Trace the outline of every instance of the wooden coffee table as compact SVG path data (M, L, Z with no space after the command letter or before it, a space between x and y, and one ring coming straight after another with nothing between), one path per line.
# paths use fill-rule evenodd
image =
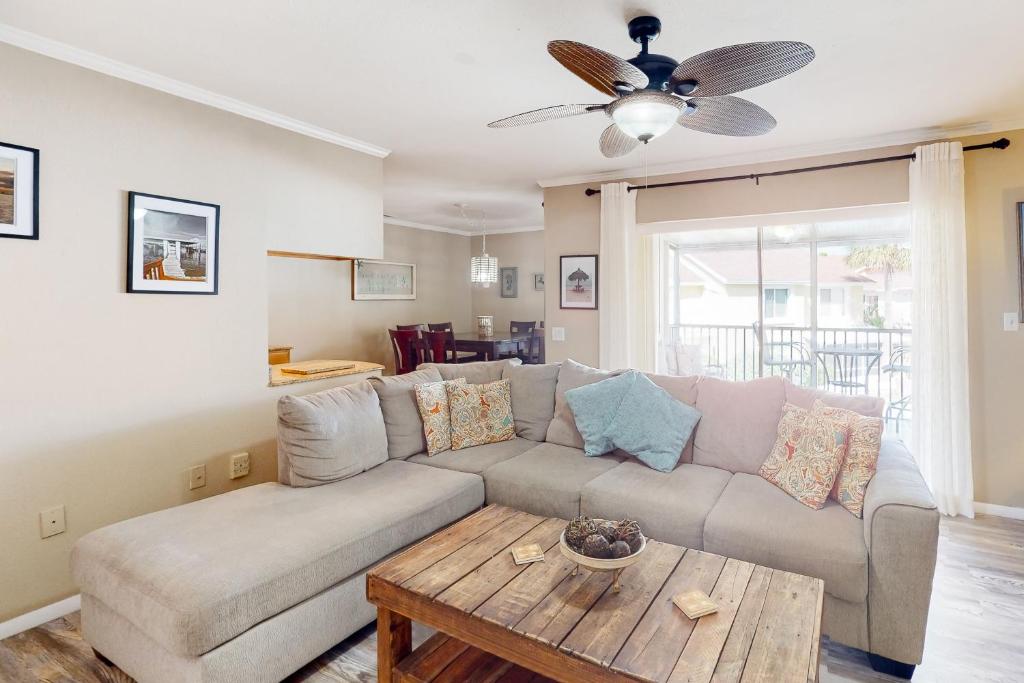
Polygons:
M574 564L562 556L557 543L567 521L545 518L499 506L489 506L373 568L367 575L367 597L378 609L378 681L447 681L530 682L551 680L569 682L631 681L817 681L823 584L821 580L651 540L639 562L622 572L620 593L609 590L612 575L582 570L573 576ZM682 591L702 589L719 605L718 613L690 621L670 600ZM533 541L546 549L545 561L523 566L514 565L509 548ZM418 621L439 631L413 652L411 646L411 620Z

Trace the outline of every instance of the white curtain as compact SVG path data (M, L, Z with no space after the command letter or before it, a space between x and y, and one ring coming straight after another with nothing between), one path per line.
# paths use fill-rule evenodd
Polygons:
M628 191L628 183L602 184L601 199L600 254L598 278L599 330L599 358L601 367L607 369L631 368L654 371L654 342L657 326L654 316L656 309L655 250L652 238L636 234L636 193Z
M962 145L958 142L918 146L910 170L913 293L913 406L912 431L915 456L942 514L973 517L973 483L970 428L966 282L966 242L963 157Z

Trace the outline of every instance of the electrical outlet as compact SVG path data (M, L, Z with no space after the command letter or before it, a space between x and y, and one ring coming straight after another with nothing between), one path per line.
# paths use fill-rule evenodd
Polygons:
M206 486L206 469L205 464L193 467L189 469L189 481L188 486L189 490L192 490Z
M65 532L66 528L65 509L63 505L40 512L40 534L41 538L47 538Z
M552 341L565 341L565 327L551 327Z
M1005 312L1003 320L1003 330L1009 332L1015 332L1019 330L1019 321L1017 312Z
M248 452L242 452L231 456L230 461L229 478L234 479L246 476L250 471L250 457Z

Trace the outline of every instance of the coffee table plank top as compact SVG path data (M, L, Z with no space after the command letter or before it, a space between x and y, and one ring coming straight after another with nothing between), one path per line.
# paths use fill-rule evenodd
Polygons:
M367 595L383 613L423 622L441 632L394 667L394 676L381 675L382 680L416 681L475 680L484 672L482 680L532 683L543 680L572 681L800 681L816 681L823 587L819 580L652 540L641 558L621 574L621 592L611 590L612 575L578 568L560 553L558 538L567 521L541 517L499 506L489 506L375 567L367 574ZM671 603L674 595L695 588L709 593L720 609L713 614L691 621ZM511 547L536 542L545 550L545 561L517 567L511 558Z

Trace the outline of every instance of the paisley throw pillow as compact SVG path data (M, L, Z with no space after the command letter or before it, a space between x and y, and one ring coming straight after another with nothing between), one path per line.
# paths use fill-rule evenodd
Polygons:
M826 406L819 398L813 405L812 411L840 421L849 427L850 432L849 443L846 455L829 496L858 518L862 517L866 489L876 470L883 430L883 419L876 417L868 417L849 410Z
M451 449L456 450L473 446L515 439L515 428L511 405L510 390L510 381L505 379L485 384L459 384L445 383L449 404L451 428Z
M846 454L849 438L849 428L846 423L818 412L804 410L790 404L785 405L775 446L760 470L761 476L788 493L798 501L814 509L823 507L835 482L838 473Z
M449 404L447 392L445 388L445 384L465 384L465 377L454 380L416 384L414 388L418 409L421 417L429 455L431 456L451 448L451 428Z

